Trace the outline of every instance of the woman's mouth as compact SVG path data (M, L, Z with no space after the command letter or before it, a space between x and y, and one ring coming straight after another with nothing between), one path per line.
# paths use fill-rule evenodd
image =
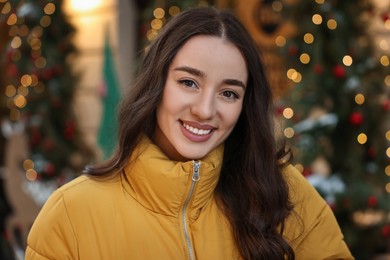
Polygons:
M199 129L195 127L188 125L183 122L182 123L183 127L187 130L193 134L203 136L201 135L206 135L211 133L212 129Z
M182 125L181 130L184 136L188 139L194 142L204 142L210 139L212 136L216 128L208 125L201 125L197 123L191 122L186 122L180 121L181 127Z

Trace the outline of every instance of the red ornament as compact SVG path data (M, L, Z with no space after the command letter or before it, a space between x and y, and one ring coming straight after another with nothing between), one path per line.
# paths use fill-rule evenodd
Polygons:
M51 176L55 173L55 166L51 163L47 163L45 166L45 167L44 171L46 175Z
M364 119L362 114L359 112L354 112L350 115L349 120L349 122L354 126L360 126L363 122Z
M30 136L30 144L31 146L35 146L39 144L41 140L42 136L38 129L32 129Z
M75 126L74 122L69 120L66 124L66 125L64 133L65 139L69 140L73 139L75 130Z
M18 72L18 69L16 65L14 64L9 64L11 65L7 66L6 73L8 77L13 77L17 76Z
M382 229L382 236L385 238L390 237L390 225L385 225Z
M279 106L275 108L275 113L277 116L281 116L282 115L285 108L286 107L280 106Z
M344 78L346 74L346 71L344 66L340 65L336 65L333 69L333 73L334 77L338 78L339 79Z
M313 67L313 69L314 73L318 75L323 73L323 66L320 64L315 64Z
M312 175L312 173L311 169L307 168L304 168L302 172L302 175L305 177L310 177L308 176Z
M44 140L43 143L43 149L46 151L50 151L54 149L55 145L55 143L53 139L48 138Z
M382 105L383 109L383 110L388 111L390 111L390 100L385 100Z
M390 17L388 13L383 13L381 16L381 17L383 21L384 22L385 22L390 19Z
M378 203L377 197L373 195L369 197L367 201L368 205L371 207L375 207Z
M44 70L41 74L41 75L43 79L43 80L47 81L53 78L54 76L54 70L52 69L48 69Z
M298 54L298 50L297 46L293 45L290 45L288 48L288 54L292 56L296 56Z
M371 158L375 158L377 154L377 152L375 148L374 147L370 147L367 152L368 156Z

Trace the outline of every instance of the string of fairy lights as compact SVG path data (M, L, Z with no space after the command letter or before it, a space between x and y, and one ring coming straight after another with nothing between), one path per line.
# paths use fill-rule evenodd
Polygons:
M13 62L17 62L22 58L22 54L20 50L24 40L25 40L31 49L31 57L33 61L33 64L37 70L43 69L47 66L46 58L42 56L42 46L41 37L43 33L43 30L51 25L51 16L56 11L56 7L54 3L47 3L43 8L44 15L40 18L39 25L32 28L30 28L24 23L23 10L19 10L20 15L18 16L17 12L14 13L10 2L2 0L0 2L5 2L1 12L2 15L8 15L8 19L6 21L7 25L10 26L9 33L9 37L11 37L10 46L12 50L10 58ZM27 97L32 88L37 94L43 93L45 89L45 84L40 80L36 74L25 74L20 76L19 85L10 84L5 87L5 96L8 98L7 103L7 108L10 110L9 115L9 119L13 121L19 120L21 116L20 110L27 106ZM13 64L9 66L7 71L10 77L16 76L16 65Z
M150 23L150 29L147 31L146 36L149 42L153 41L159 33L159 32L163 27L167 21L167 14L171 15L169 16L174 16L181 12L180 7L176 6L172 6L168 8L168 14L163 8L159 7L154 9L153 12L153 18Z
M325 22L328 29L332 31L338 29L338 22L333 18L326 19L320 14L316 13L312 15L311 22L315 25L321 25ZM388 41L384 39L379 41L378 46L382 53L378 58L379 63L384 67L388 67L390 64L390 60L388 55L390 48ZM302 73L295 68L289 68L286 74L287 78L294 84L298 84L302 81L303 77ZM308 45L316 44L315 36L310 32L306 32L303 37L303 42ZM366 101L365 93L357 93L354 98L355 103L359 106L364 106ZM369 137L366 133L362 132L357 134L355 141L362 145L367 143ZM285 46L288 40L284 36L280 35L275 38L275 45L281 48ZM299 59L300 62L305 65L311 63L311 58L310 54L305 52L300 54ZM349 67L354 63L353 57L347 54L342 57L341 62L344 66ZM282 112L283 117L288 120L292 119L294 115L294 110L290 107L286 107ZM293 138L295 134L295 131L293 127L286 127L283 132L286 138ZM386 151L386 156L390 159L390 128L386 132L384 137L387 141L388 147ZM280 12L283 6L283 4L279 1L274 1L271 6L275 12ZM384 85L387 89L387 93L390 93L390 75L386 75L383 80ZM388 17L383 17L385 30L390 31L390 18ZM390 163L384 170L386 175L390 177ZM390 181L384 185L386 190L390 194ZM314 0L317 4L321 5L325 3L325 0ZM342 70L336 67L333 71L337 73L337 69ZM388 106L390 106L390 101L386 100ZM321 70L322 68L314 68L314 70Z

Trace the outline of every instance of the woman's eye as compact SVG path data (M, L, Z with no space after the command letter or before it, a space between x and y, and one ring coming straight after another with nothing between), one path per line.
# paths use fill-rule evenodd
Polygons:
M192 87L196 87L196 85L194 81L190 80L179 80L178 82L183 85L187 87L194 88Z
M222 95L227 98L230 99L234 100L239 98L238 94L232 91L225 91L221 93L223 94Z

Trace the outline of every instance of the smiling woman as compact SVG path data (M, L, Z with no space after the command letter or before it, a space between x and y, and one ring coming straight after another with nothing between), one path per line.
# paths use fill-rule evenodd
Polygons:
M196 36L186 42L176 55L169 67L162 100L157 109L157 125L153 140L165 153L170 159L182 161L194 159L201 159L222 143L232 131L241 113L248 73L245 60L238 48L229 42L219 37L201 36Z
M283 147L277 147L273 136L271 94L257 48L245 29L232 14L211 8L196 8L184 12L174 17L148 49L137 78L121 105L119 112L119 138L118 147L110 159L99 165L88 166L84 175L58 189L47 202L33 226L29 235L26 259L246 259L352 259L336 221L329 207L293 166L288 164L289 152Z

